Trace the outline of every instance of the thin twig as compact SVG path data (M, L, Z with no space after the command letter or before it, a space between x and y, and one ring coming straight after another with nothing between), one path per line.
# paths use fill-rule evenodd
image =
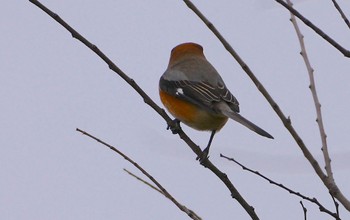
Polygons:
M300 203L302 207L304 215L304 220L307 220L307 210L303 204L301 200Z
M270 178L269 178L257 171L251 169L242 164L233 158L232 157L228 157L222 154L220 154L220 157L224 158L235 163L240 166L243 170L246 170L268 181L270 184L275 185L287 191L291 194L295 195L301 198L317 205L318 206L320 211L328 214L338 220L340 220L339 216L335 213L332 212L325 207L315 198L311 198L293 190L287 187L280 183L275 182L275 181Z
M124 168L123 170L131 176L143 183L156 191L165 196L163 192L155 186L145 180L140 177L136 175Z
M335 7L338 11L346 24L350 29L350 23L348 19L337 2L336 0L332 0L333 3Z
M339 51L346 57L350 58L350 51L341 46L341 45L329 36L319 28L301 14L299 12L282 0L274 0L277 2L287 9L288 10L302 21L302 22L313 30L320 36L324 39Z
M266 99L279 117L284 125L296 142L303 153L305 157L313 168L316 173L328 189L334 192L334 196L338 199L349 212L350 210L350 202L342 193L337 186L332 183L325 174L318 163L315 159L302 140L299 135L295 130L291 123L290 118L285 116L278 105L264 87L247 65L236 52L210 21L205 17L193 3L189 0L183 0L186 4L203 22L213 33L220 41L228 52L230 53L241 66L242 68L251 79L258 89Z
M336 211L337 216L341 216L339 214L339 204L336 200L335 198L331 193L330 195L332 198Z
M72 36L80 41L93 51L103 60L107 63L110 69L116 73L126 81L131 87L135 89L143 99L145 103L151 107L161 116L162 116L167 123L171 127L177 127L177 123L168 116L165 111L156 104L138 85L134 80L130 78L120 69L101 51L95 45L91 43L69 25L55 13L50 10L45 6L36 0L28 0L32 3L41 9L46 13L69 31L72 35ZM259 219L255 212L254 207L249 204L242 196L235 187L225 173L221 171L213 164L207 158L201 165L210 170L220 179L231 193L231 197L235 199L246 211L250 215L252 219L257 220ZM198 157L202 155L202 152L199 146L194 143L181 129L178 129L177 133L180 137L192 150Z
M126 160L136 167L139 170L153 182L162 192L164 196L165 196L177 206L180 210L184 212L191 218L196 220L200 220L201 218L195 213L191 210L179 203L162 185L152 176L138 164L129 157L111 145L90 134L89 133L78 128L75 130L95 140L103 145L107 147L121 156Z
M305 45L304 38L300 30L294 15L290 13L291 16L290 20L292 23L296 32L299 42L301 48L301 52L300 53L305 63L309 77L310 84L309 87L311 91L316 111L317 116L316 121L318 124L322 146L321 150L322 150L324 156L325 166L325 167L329 181L331 181L335 182L332 171L331 164L331 160L328 151L327 138L324 127L321 108L321 105L318 98L314 76L314 70L311 66L310 61L308 57ZM287 4L291 6L292 6L292 2L289 0L287 0Z

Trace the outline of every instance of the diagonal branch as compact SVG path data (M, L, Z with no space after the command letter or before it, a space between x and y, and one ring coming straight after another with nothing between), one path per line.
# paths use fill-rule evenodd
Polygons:
M145 180L138 176L134 174L128 170L124 168L123 170L128 174L141 182L153 189L161 194L165 196L165 194L159 189L155 186Z
M340 220L339 215L336 213L334 213L329 210L325 207L315 198L311 198L306 196L287 187L280 183L275 182L275 181L270 178L269 178L257 171L251 169L242 164L233 158L232 157L228 157L222 154L220 154L220 157L224 158L235 163L240 166L243 170L246 170L268 181L270 184L275 185L285 190L291 194L295 195L301 198L317 205L318 206L320 211L328 214L338 220Z
M163 195L173 202L180 210L184 212L191 218L195 220L200 220L201 218L195 213L191 210L179 203L162 185L152 176L138 164L126 155L111 145L84 131L78 128L75 130L93 139L109 148L121 156L126 160L136 167L139 170L146 176L159 188Z
M166 112L155 103L138 85L134 80L130 78L117 66L101 51L99 50L97 46L93 44L85 38L74 29L55 13L36 0L28 0L37 6L45 12L54 19L71 33L72 37L80 41L94 52L103 60L106 62L110 69L116 73L128 83L143 99L143 101L156 111L160 116L162 116L167 123L171 127L176 127L177 125L166 113ZM179 130L178 135L191 147L192 151L198 155L201 155L202 151L201 151L200 147L193 143L191 139L181 130Z
M28 0L32 3L38 7L46 13L64 27L71 33L73 37L80 41L93 51L103 60L107 63L110 69L116 73L121 77L143 98L144 102L154 109L167 123L169 127L177 127L177 123L170 118L163 109L158 106L138 85L134 80L130 78L120 69L101 51L93 44L86 39L62 19L58 15L36 0ZM235 199L245 210L250 216L254 220L259 219L253 207L245 200L232 183L225 173L221 171L213 164L207 158L201 165L210 170L219 178L231 193L231 197ZM199 158L203 154L199 146L194 143L181 129L178 129L177 133L180 137L192 150Z
M324 32L301 14L295 9L282 0L274 0L277 2L287 9L288 10L302 21L302 22L313 30L320 36L324 39L334 47L340 51L344 56L350 58L350 51L346 49L343 47L333 39Z
M333 3L335 7L338 11L346 24L350 29L350 23L348 19L337 2L336 0L332 0Z
M241 58L226 40L215 27L199 10L190 0L183 0L186 4L203 22L207 26L220 41L228 52L233 56L236 61L240 64L242 68L251 79L258 89L266 99L280 119L295 141L298 145L300 149L303 153L305 157L313 168L316 173L322 181L328 190L335 192L334 197L338 199L349 212L350 210L350 203L347 199L341 192L337 186L332 183L329 179L311 153L308 149L299 135L295 130L291 123L291 120L285 116L281 109L254 74L249 67Z

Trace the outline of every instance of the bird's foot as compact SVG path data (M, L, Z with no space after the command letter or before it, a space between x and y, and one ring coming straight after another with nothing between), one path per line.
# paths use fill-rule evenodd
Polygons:
M196 159L197 160L199 160L200 164L204 164L209 158L209 149L208 147L206 148L202 151L201 155L197 156Z
M170 129L171 130L173 134L179 134L177 133L181 130L180 121L181 120L175 119L174 119L171 124L168 124L167 129L168 130Z

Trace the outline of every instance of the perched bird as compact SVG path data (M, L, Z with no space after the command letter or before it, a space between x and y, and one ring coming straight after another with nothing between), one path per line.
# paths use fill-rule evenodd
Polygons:
M219 131L226 123L229 117L230 118L245 126L255 132L265 137L273 139L271 135L262 129L243 117L239 113L239 103L227 88L222 78L216 70L207 60L203 53L203 49L201 45L194 43L183 43L172 49L169 63L166 70L160 79L159 86L159 92L161 100L168 111L179 121L197 130L208 130L212 132L207 146L204 150L201 160L208 156L210 146L215 133Z

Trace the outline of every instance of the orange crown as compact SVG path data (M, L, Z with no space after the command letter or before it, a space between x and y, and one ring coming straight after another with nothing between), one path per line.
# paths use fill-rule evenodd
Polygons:
M199 56L204 57L203 51L203 47L201 45L194 43L188 42L190 43L184 43L177 46L172 49L169 64L170 65L177 61L178 60L190 55L191 56Z

